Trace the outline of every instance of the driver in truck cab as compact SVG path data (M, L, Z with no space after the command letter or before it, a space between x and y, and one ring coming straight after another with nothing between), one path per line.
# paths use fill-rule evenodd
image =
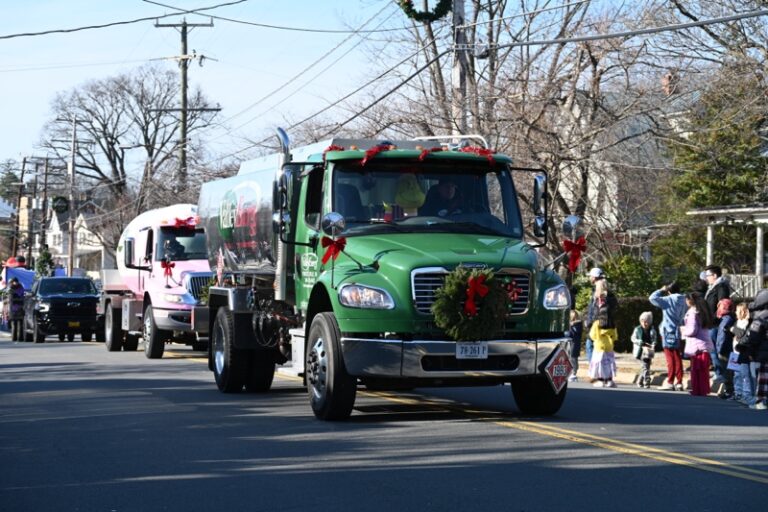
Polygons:
M427 193L424 203L419 210L419 215L426 216L439 216L443 217L450 214L460 213L463 205L463 196L453 178L445 177L439 180L438 184L432 186Z

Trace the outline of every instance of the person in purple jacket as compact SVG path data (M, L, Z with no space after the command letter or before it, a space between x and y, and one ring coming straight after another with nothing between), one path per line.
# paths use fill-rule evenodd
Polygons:
M685 297L688 310L685 315L684 324L681 328L681 334L685 342L684 352L688 355L691 361L691 380L692 390L690 394L696 396L707 396L710 391L709 373L710 359L710 353L714 351L714 346L711 340L708 326L713 324L712 315L702 294L695 292L689 292Z

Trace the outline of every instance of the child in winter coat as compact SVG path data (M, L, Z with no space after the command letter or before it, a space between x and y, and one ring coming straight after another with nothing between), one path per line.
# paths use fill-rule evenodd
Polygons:
M719 301L717 305L716 315L719 320L717 331L716 340L714 340L721 375L724 379L724 385L722 390L718 393L718 397L722 399L731 399L733 396L733 371L727 368L730 355L733 349L733 335L730 328L735 324L734 306L733 301L729 298L724 298Z
M708 326L712 324L711 312L701 293L697 292L686 293L686 303L688 307L684 320L684 324L681 328L681 334L685 341L684 353L688 356L691 362L691 382L692 390L690 394L696 396L707 396L710 391L709 373L710 361L710 352L714 351L714 346L710 338Z
M634 346L633 353L634 357L642 362L642 366L637 381L637 386L641 388L650 388L651 378L651 365L655 352L655 346L659 339L657 330L653 325L653 317L652 312L642 312L639 318L639 324L634 330L631 339Z
M573 308L570 312L570 324L569 333L572 339L571 352L571 357L573 368L573 373L568 377L569 382L573 382L577 381L578 359L580 354L583 329L583 321L578 311Z
M590 327L589 336L594 342L592 355L589 368L589 375L593 382L595 387L608 387L613 388L617 387L614 381L614 377L616 373L616 367L614 345L617 335L615 324L615 312L618 304L615 297L608 289L607 284L603 278L595 282L594 300L597 311L596 318Z
M750 349L744 344L746 332L749 325L749 311L746 303L739 303L736 307L736 323L731 329L734 336L733 343L734 352L737 353L737 359L738 369L734 371L734 398L747 406L754 404L755 394L755 389L750 368Z

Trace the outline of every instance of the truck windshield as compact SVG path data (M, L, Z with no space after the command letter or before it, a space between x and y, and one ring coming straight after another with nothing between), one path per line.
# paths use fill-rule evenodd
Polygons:
M336 163L333 175L333 210L342 214L347 222L346 235L367 234L386 231L415 233L430 232L473 233L522 238L523 230L512 178L508 168L500 163L492 167L486 162L427 161L423 162L380 159L361 166L359 161Z
M202 259L207 259L205 236L203 229L198 229L171 227L162 227L159 232L157 249L155 252L155 260L160 261L167 258L173 261L180 261Z

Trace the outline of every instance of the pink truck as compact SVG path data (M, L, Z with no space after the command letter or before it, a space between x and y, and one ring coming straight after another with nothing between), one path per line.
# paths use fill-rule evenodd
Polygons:
M145 355L149 358L162 358L166 343L177 342L190 345L196 350L207 350L208 333L193 331L192 310L205 295L212 273L208 262L204 230L198 225L197 206L190 204L179 204L144 212L130 222L121 235L116 252L117 269L102 270L102 290L101 301L104 314L104 337L108 351L136 351L141 337L144 342Z

